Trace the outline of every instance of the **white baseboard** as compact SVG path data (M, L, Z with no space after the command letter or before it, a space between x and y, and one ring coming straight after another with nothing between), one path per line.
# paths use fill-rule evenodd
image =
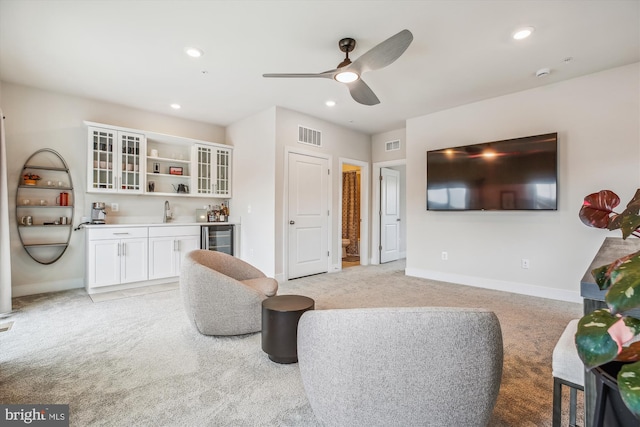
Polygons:
M556 289L521 283L510 282L499 280L468 276L421 269L407 268L404 273L409 276L454 283L481 288L501 291L531 296L570 302L583 304L583 300L578 291L571 291Z
M42 282L31 284L25 284L12 287L12 297L18 297L43 293L55 292L60 291L79 288L84 288L84 278L76 278L74 279L68 279L57 281Z

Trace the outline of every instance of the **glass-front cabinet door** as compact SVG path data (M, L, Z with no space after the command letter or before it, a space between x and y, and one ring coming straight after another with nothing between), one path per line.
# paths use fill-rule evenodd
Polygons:
M144 164L141 160L141 153L145 153L144 142L144 136L130 133L119 132L121 158L119 180L120 187L119 190L137 193L143 193L143 184L141 180L144 175L142 170Z
M144 162L141 162L141 153L145 153L145 135L103 128L89 127L88 187L87 192L116 192L143 193Z
M116 132L104 129L89 129L90 146L89 173L88 177L89 185L89 191L94 190L98 190L113 191L115 183L113 165L113 150L116 145Z
M213 147L197 144L195 146L196 175L196 185L195 185L197 194L202 194L209 195L213 193L212 174L212 165Z
M230 197L231 195L230 179L231 175L231 152L229 149L219 148L215 148L216 160L216 170L214 186L214 194L219 196Z

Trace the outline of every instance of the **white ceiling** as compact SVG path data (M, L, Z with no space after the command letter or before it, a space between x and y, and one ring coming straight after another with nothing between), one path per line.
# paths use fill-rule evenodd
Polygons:
M640 0L548 0L318 1L74 0L0 0L0 80L102 100L147 110L225 126L275 105L292 109L367 133L377 133L403 127L406 119L468 103L544 85L611 68L640 61ZM329 79L265 79L262 73L319 72L335 68L344 57L337 44L339 39L352 36L357 42L352 60L406 27L414 34L414 41L398 60L386 68L365 73L363 77L382 102L375 106L363 106L352 100L345 86ZM518 42L510 38L513 31L520 26L533 26L536 32L528 39ZM197 46L205 52L198 60L185 56L184 47ZM550 76L535 77L537 69L551 68ZM175 112L168 105L179 102L183 107ZM331 109L324 104L329 98L338 104Z

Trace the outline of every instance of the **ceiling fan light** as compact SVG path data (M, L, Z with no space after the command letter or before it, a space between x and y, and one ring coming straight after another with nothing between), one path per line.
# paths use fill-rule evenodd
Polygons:
M343 72L337 73L334 78L339 82L344 83L350 83L355 81L359 79L359 75L357 73L350 71L345 71Z

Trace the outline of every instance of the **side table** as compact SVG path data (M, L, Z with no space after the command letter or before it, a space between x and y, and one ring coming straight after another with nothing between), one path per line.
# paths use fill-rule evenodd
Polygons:
M277 363L286 364L295 363L298 361L297 352L297 330L299 319L305 311L314 309L314 300L305 296L295 295L281 295L268 298L262 301L262 348L264 352L268 354L269 359Z

